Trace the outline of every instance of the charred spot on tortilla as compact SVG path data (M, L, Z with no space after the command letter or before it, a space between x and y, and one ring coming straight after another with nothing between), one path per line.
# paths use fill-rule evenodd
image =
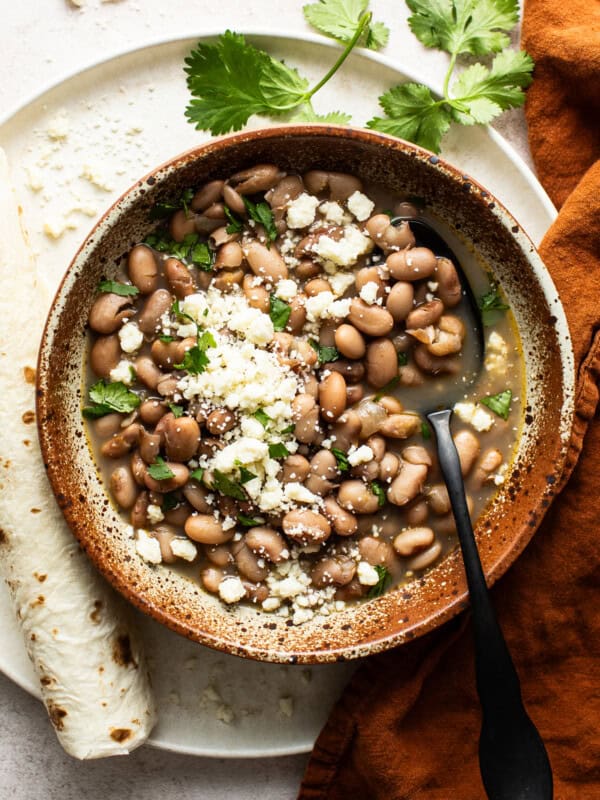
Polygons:
M7 540L7 538L6 534L4 530L0 528L0 544L4 544Z
M24 441L23 439L23 444L27 447L31 445L31 441L26 439Z
M113 658L116 663L121 666L127 666L131 665L136 668L138 666L133 656L129 635L125 634L117 637L113 647Z
M53 678L45 675L40 678L40 684L44 686L48 686L53 683Z
M51 722L58 731L62 731L64 728L64 718L69 714L66 710L57 705L50 699L47 704L47 709Z
M22 416L22 420L24 424L30 424L34 422L35 418L35 413L33 410L29 410L25 412L24 412Z
M111 738L115 741L120 743L124 742L134 734L130 729L122 728L112 728L110 734Z
M47 574L43 573L34 572L34 577L41 583L42 583L48 578Z
M39 595L37 598L30 603L30 607L33 608L44 604L45 600L45 598L43 595Z
M23 369L24 376L27 383L31 384L35 384L36 378L36 371L33 367L25 366Z
M30 509L30 513L34 514L41 513L41 509L35 507Z
M94 602L94 610L90 614L90 618L94 624L98 624L100 621L100 612L103 604L99 599Z

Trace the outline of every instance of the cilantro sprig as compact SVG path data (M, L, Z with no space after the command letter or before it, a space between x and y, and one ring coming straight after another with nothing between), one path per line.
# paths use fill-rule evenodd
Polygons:
M98 291L102 293L109 293L116 294L120 296L134 296L139 294L139 289L135 286L112 280L107 280L99 282Z
M382 565L376 565L375 568L378 574L379 578L377 583L369 589L367 596L369 599L373 599L383 595L387 589L392 580L391 575L387 568Z
M497 287L492 284L489 290L479 298L478 305L481 312L482 322L484 326L490 326L497 320L498 316L497 312L507 311L509 307L505 302Z
M83 407L82 414L89 419L95 419L114 412L125 413L130 413L138 407L141 401L139 396L128 389L126 385L119 381L115 382L107 382L102 379L89 388L89 397L93 404Z
M174 241L165 231L156 231L144 238L144 243L156 250L178 259L187 265L193 265L204 271L211 271L214 263L215 253L206 242L202 241L198 234L187 234L181 242Z
M310 339L309 343L316 352L318 356L319 365L336 361L340 359L340 354L336 347L332 346L327 346L321 345L318 341Z
M304 16L309 23L323 34L332 38L343 44L347 44L351 41L362 15L368 10L369 0L319 0L303 7ZM389 37L389 28L382 22L370 22L364 28L359 44L373 50L378 50L386 45Z
M204 372L209 362L209 358L206 352L207 349L216 347L216 342L213 335L209 331L205 331L197 336L197 344L192 347L185 352L183 362L179 364L173 364L174 368L178 370L184 370L191 374L200 374Z
M174 473L161 456L157 456L156 460L147 468L148 473L153 479L158 481L167 480L176 477Z
M186 215L189 216L189 207L194 194L193 189L187 188L178 200L174 202L170 201L156 202L150 211L150 219L154 220L166 218L178 210L183 209Z
M274 242L278 235L278 232L275 224L271 207L265 202L254 203L244 196L243 201L250 218L264 227L267 235L268 243Z
M490 395L480 399L479 402L486 406L494 413L506 421L510 413L512 398L512 390L508 389L494 395Z
M273 294L270 295L269 314L275 331L283 331L288 323L292 310L290 305Z
M453 121L466 125L487 124L505 110L521 106L525 101L524 89L531 84L534 62L526 52L505 49L509 43L508 33L519 21L519 0L405 0L412 13L408 20L412 31L425 46L446 51L451 55L441 96L437 99L426 85L410 82L394 87L378 98L386 117L375 117L367 122L367 127L411 141L439 153L442 139ZM480 56L496 54L489 67L479 62L470 64L452 83L457 60L460 54Z

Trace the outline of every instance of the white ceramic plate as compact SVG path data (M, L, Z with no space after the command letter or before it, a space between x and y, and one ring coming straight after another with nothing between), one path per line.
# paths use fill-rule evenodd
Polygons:
M13 178L39 268L54 290L72 257L96 217L141 175L172 156L209 138L186 122L183 112L188 98L182 67L184 58L198 38L157 43L119 55L63 79L0 122L0 144L7 151ZM309 751L332 706L355 666L345 664L303 668L254 663L217 653L179 637L141 614L136 614L150 657L159 705L159 722L150 742L157 747L190 754L225 757L263 757ZM537 244L556 214L551 202L527 166L501 136L489 128L455 128L446 139L443 156L490 189L506 205ZM354 123L361 124L378 112L377 97L382 90L404 80L419 80L410 70L381 56L364 51L352 54L340 74L319 94L317 110L341 109L352 113ZM320 37L255 32L248 33L252 41L280 59L285 57L311 79L318 79L334 57L331 43ZM11 609L4 584L0 586L0 670L28 691L37 695L36 681ZM54 240L43 229L65 231ZM255 128L266 124L256 120Z

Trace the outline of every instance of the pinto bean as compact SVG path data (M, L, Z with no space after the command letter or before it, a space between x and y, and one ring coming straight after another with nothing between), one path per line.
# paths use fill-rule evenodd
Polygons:
M367 398L358 405L357 412L361 422L360 438L365 439L369 438L372 434L377 433L387 418L387 412L380 404L369 398Z
M406 563L407 570L414 571L424 570L433 565L441 553L442 547L441 542L434 542L431 546L416 555L408 561Z
M330 428L331 437L334 442L335 447L345 452L352 445L358 444L360 434L362 427L361 419L356 411L352 410L345 412Z
M399 473L392 482L387 491L387 499L392 503L399 506L405 505L416 497L421 491L428 472L427 466L423 464L412 464L401 460L401 467Z
M447 535L452 535L456 534L456 524L453 513L449 513L441 516L436 520L436 529L438 534ZM474 504L471 496L467 493L466 497L467 507L470 515L473 515Z
M444 310L444 306L441 300L434 298L434 299L419 306L410 312L406 318L406 329L426 328L429 325L435 325L441 317Z
M385 336L392 330L394 323L393 317L388 311L377 305L369 305L359 298L352 298L348 320L360 331L370 336Z
M358 270L355 276L355 285L357 293L360 294L361 289L365 287L369 283L374 283L377 287L377 299L383 299L385 295L386 284L382 277L382 272L387 273L387 269L374 266L370 267L365 267Z
M436 268L433 275L433 279L439 283L436 292L446 308L452 308L459 304L462 298L462 289L456 268L449 259L442 257L437 259Z
M106 438L115 434L121 430L121 425L123 418L121 414L115 412L104 416L96 420L92 423L95 434L100 438Z
M327 369L332 372L338 372L343 376L347 384L355 384L359 382L363 379L365 372L365 366L359 361L348 361L341 359L327 364Z
M468 430L464 429L456 433L453 438L459 456L461 467L462 477L466 477L469 473L479 455L480 449L480 444L475 434Z
M302 180L299 176L291 175L279 179L277 183L265 193L265 199L272 209L279 209L283 208L292 200L296 199L303 191L303 185Z
M371 514L378 510L379 504L378 497L361 480L347 480L341 484L338 492L337 501L340 506L346 510L359 514Z
M361 557L366 561L373 566L381 565L391 568L396 561L394 550L388 541L370 536L365 536L359 541L358 546Z
M330 284L325 278L316 278L305 283L304 292L309 297L313 297L323 292L333 292Z
M223 199L225 204L233 213L243 217L247 216L246 208L241 196L232 186L225 184L223 188Z
M341 354L351 359L359 359L363 357L366 351L366 346L365 341L362 335L354 326L347 324L341 324L335 331L335 345Z
M201 571L200 575L203 587L208 591L215 594L218 594L220 584L225 577L225 573L223 569L216 567L207 567Z
M219 271L213 281L213 285L221 292L230 292L237 286L241 285L245 274L243 269L239 268L235 268L231 269L223 269Z
M140 404L139 411L141 420L146 424L151 425L156 425L161 418L167 411L164 405L158 399L147 399Z
M342 415L346 407L346 383L342 375L336 372L332 372L320 382L319 389L319 401L322 416L329 421L337 419Z
M236 418L235 414L226 408L216 409L208 415L206 422L206 426L209 432L216 436L220 435L232 429L236 423Z
M249 547L243 539L232 543L231 550L238 570L241 575L250 580L257 583L263 581L269 573L269 569L264 563L264 559L262 559L262 567L259 561L261 560Z
M415 527L413 528L407 528L399 533L394 539L393 544L395 551L402 557L411 557L421 552L433 544L435 537L433 529L425 527Z
M139 441L140 455L143 461L147 464L153 464L159 454L161 443L161 437L158 433L151 434L143 427L140 432Z
M301 394L296 396L292 402L293 416L295 423L294 435L297 440L305 444L311 444L318 437L319 431L318 423L319 421L319 409L315 402L315 398L310 395L305 394Z
M146 464L141 456L140 452L137 450L132 453L130 461L130 468L135 481L140 486L145 486Z
M212 514L192 514L185 522L184 529L187 536L194 541L210 545L222 544L232 539L235 532L235 527L225 531L220 522L216 520Z
M412 445L402 450L402 458L407 462L414 464L423 464L429 467L432 467L432 460L430 454L426 448L420 445Z
M437 357L441 357L460 352L465 334L465 326L459 318L451 315L443 315L439 321L435 333L434 341L426 345L428 351Z
M251 195L260 192L266 192L276 186L284 175L276 165L270 164L260 164L238 172L231 176L229 181L240 195L250 194Z
M353 466L350 473L353 477L359 478L363 481L369 483L377 479L379 475L379 466L377 462L372 461Z
M474 484L478 486L483 486L486 482L490 481L494 472L499 468L502 463L503 459L501 452L495 448L488 448L483 454L476 467L473 477Z
M208 560L214 565L225 568L233 563L234 561L233 555L229 544L220 544L218 545L210 545L205 547L205 554Z
M328 520L323 515L307 510L294 510L285 514L282 521L282 526L285 534L294 541L303 544L320 544L328 539L331 533L331 526Z
M178 242L182 242L185 237L196 232L196 226L195 222L196 218L194 214L190 214L183 209L175 212L171 218L169 224L169 231L171 238Z
M130 523L135 528L146 528L148 525L147 511L149 503L148 491L142 491L137 497L130 513Z
M364 395L364 388L360 385L355 385L353 386L347 386L346 391L346 405L350 406L354 405L358 403L363 399Z
M335 456L331 451L324 449L316 453L310 461L310 472L305 481L306 488L317 495L324 496L334 488L336 479L339 473Z
M388 416L379 427L378 431L383 435L390 438L401 439L405 439L419 431L421 426L421 419L418 415L410 413L402 413L398 414L392 414Z
M110 485L111 492L119 506L124 509L128 509L132 507L137 499L138 489L131 471L128 467L120 466L111 472Z
M402 281L398 281L392 287L387 297L386 304L386 308L396 322L404 320L411 311L414 301L414 287L410 282Z
M398 372L398 364L396 351L393 344L389 338L378 338L369 343L367 349L366 366L368 383L375 388L380 388L386 385L396 377Z
M341 201L345 200L357 191L362 191L362 182L357 177L343 173L318 170L312 170L303 175L303 182L307 192L317 195L328 191L328 199L334 201Z
M310 463L304 456L297 454L292 454L285 458L282 466L283 472L282 479L283 483L298 482L302 483L308 476L310 472Z
M243 261L243 252L240 244L235 241L223 243L218 249L214 264L214 268L218 270L222 268L237 268L241 266Z
M195 288L193 278L188 267L176 258L168 258L164 265L164 271L166 280L170 290L178 299L183 299L194 292Z
M341 556L328 556L322 559L315 564L311 571L311 578L313 585L320 587L332 585L339 586L345 586L352 580L356 572L356 564L352 559L347 556L339 555Z
M431 276L435 270L437 262L434 253L426 247L414 247L408 250L401 250L388 256L386 260L386 264L390 273L396 280L405 281L417 281Z
M105 336L99 336L92 345L90 352L90 365L95 374L106 379L110 378L110 373L117 365L121 359L122 352L121 351L119 338L117 334L112 334Z
M421 499L411 503L405 510L407 523L411 526L421 526L428 519L428 506L425 500Z
M222 195L224 184L224 180L215 180L209 182L199 189L194 195L190 204L191 209L196 212L201 212L220 200Z
M423 384L425 380L423 373L413 364L408 364L399 368L399 377L400 385L408 387L411 386L418 386Z
M274 283L279 281L288 277L288 270L286 264L274 244L269 248L256 241L254 241L246 246L245 251L246 258L250 267L255 275L265 278Z
M105 292L100 294L94 302L90 311L88 320L90 328L98 333L107 335L115 332L121 325L125 321L130 318L135 314L135 310L132 306L132 301L131 297L125 297L109 292Z
M291 312L285 330L295 334L300 334L306 321L307 314L305 305L306 297L302 294L298 294L289 301Z
M128 255L127 268L128 274L133 284L135 285L142 295L147 295L155 291L158 285L158 267L155 256L152 250L144 244L134 246Z
M241 234L236 232L227 232L227 226L222 226L214 229L209 236L209 243L214 248L219 248L224 245L231 242L237 242L240 238ZM207 285L200 288L207 288L210 277L210 273L202 273L208 280Z
M193 512L193 508L186 502L180 502L176 507L168 509L169 510L163 508L164 517L164 521L179 528L182 528L186 520Z
M311 367L316 365L318 360L318 356L316 351L308 342L301 339L296 339L293 344L292 355L298 358L301 364L307 366Z
M165 426L165 446L167 459L180 462L187 462L196 454L200 437L200 429L198 423L192 417L184 416L177 418L173 416L167 422Z
M110 458L119 458L129 453L134 446L138 443L142 428L139 424L135 423L130 425L120 432L114 435L101 446L100 450L103 455Z
M322 273L322 268L319 264L305 258L303 258L295 269L295 274L298 279L303 280L309 280Z
M242 287L244 294L250 306L258 309L264 313L268 313L270 304L269 295L268 291L261 285L254 285L254 276L249 274L244 276Z
M161 371L156 365L150 356L138 356L134 363L137 378L149 388L153 391L157 388L159 382L163 375Z
M249 529L245 536L245 543L252 551L274 563L278 563L285 560L289 557L289 551L285 541L279 532L272 528L264 526L260 526Z
M414 349L413 354L416 365L422 370L433 375L442 374L457 374L461 368L461 363L458 358L450 356L436 356L430 353L427 346L423 344L418 344Z
M450 501L447 489L444 484L433 484L427 493L427 501L428 505L436 514L441 515L449 513L451 509Z
M161 316L170 310L172 304L172 300L170 292L164 289L157 289L147 299L138 320L138 326L142 332L149 335L153 334L157 331Z
M400 463L398 456L390 452L386 452L379 464L379 479L385 483L390 483L399 471Z
M366 223L366 228L370 236L378 247L387 253L407 248L413 247L415 243L415 238L407 222L402 222L395 226L391 224L389 216L383 213L372 216Z
M174 364L180 364L183 360L186 349L190 349L195 343L194 339L184 344L185 340L169 342L164 342L159 339L155 339L152 344L150 350L152 358L157 365L164 369L169 369L173 368Z
M386 444L385 439L381 436L374 434L367 438L365 444L370 447L373 453L373 458L375 462L380 462L384 456L386 451Z
M209 492L205 487L197 485L193 483L187 483L183 489L183 494L187 501L195 510L205 514L211 514L212 508L207 499Z
M173 477L161 480L153 479L148 472L145 479L146 485L148 489L161 493L167 493L183 487L187 482L189 478L189 469L183 464L167 461L166 466L173 472Z
M324 514L330 522L335 533L340 536L350 536L357 532L358 526L357 519L352 513L341 507L333 497L330 496L325 499L323 509Z
M402 403L395 397L391 395L384 395L379 398L377 402L381 406L386 410L388 414L399 414L403 413L404 409Z

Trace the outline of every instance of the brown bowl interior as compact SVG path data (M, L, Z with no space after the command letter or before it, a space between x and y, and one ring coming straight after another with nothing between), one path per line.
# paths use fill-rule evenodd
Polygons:
M548 299L553 288L529 240L508 213L478 184L430 154L392 138L358 130L317 126L272 128L219 139L183 155L147 176L126 193L94 228L70 266L51 309L39 357L38 414L41 442L51 484L69 525L98 569L133 604L179 633L204 644L234 654L270 661L311 663L347 659L383 650L432 630L466 606L466 587L459 551L449 554L440 565L408 586L336 614L294 627L289 620L249 608L231 609L167 567L148 565L137 556L126 526L109 501L97 473L81 418L82 376L87 317L99 280L111 277L125 253L149 232L148 208L159 199L175 198L184 189L261 162L275 162L284 170L301 172L314 168L346 171L396 192L424 197L428 208L471 242L492 268L506 292L517 319L526 362L527 394L525 423L511 476L477 524L476 533L484 569L491 583L503 574L526 546L553 495L562 466L570 421L572 386L568 361L569 343L555 325L558 300ZM531 414L531 408L544 409L544 414Z

